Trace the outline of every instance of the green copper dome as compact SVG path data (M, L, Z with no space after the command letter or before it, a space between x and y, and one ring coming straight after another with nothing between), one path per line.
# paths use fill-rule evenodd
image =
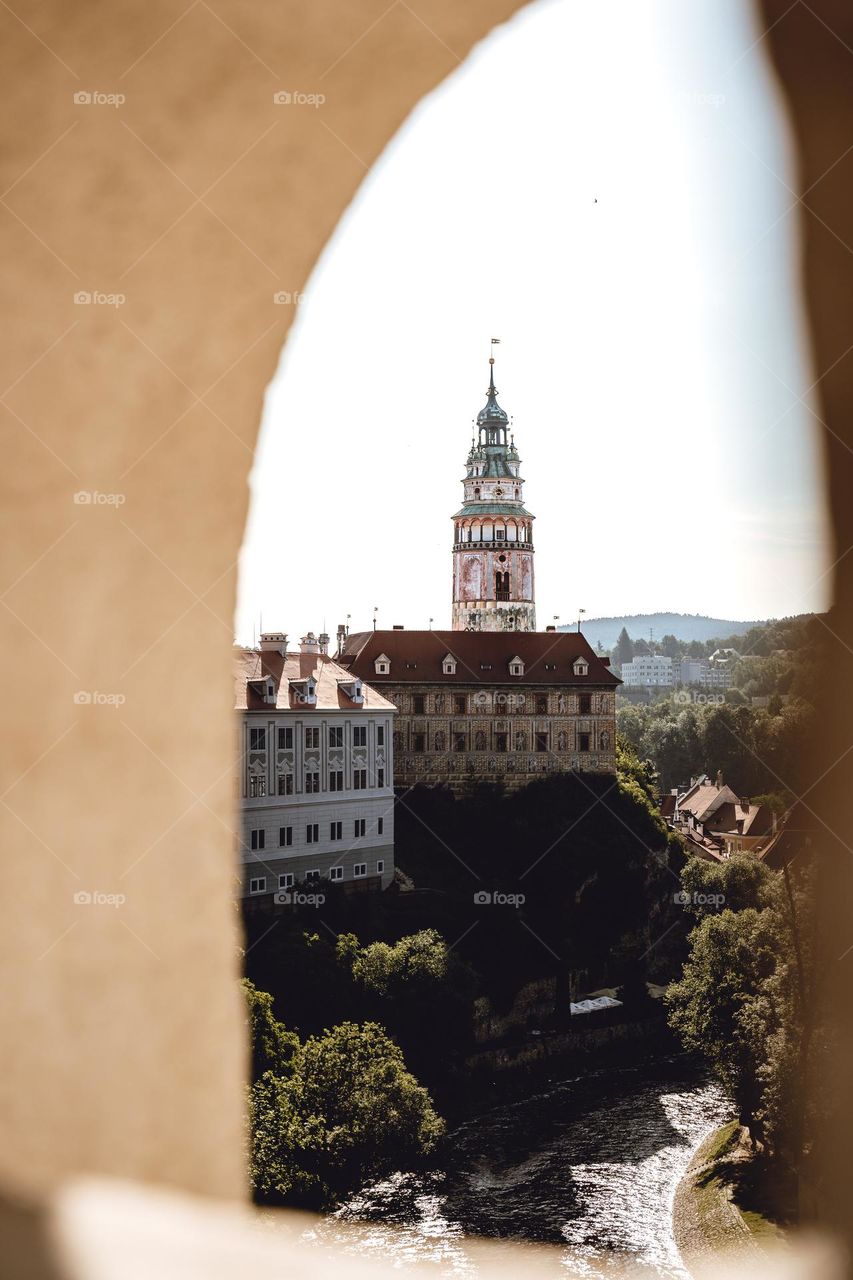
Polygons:
M478 427L498 426L506 428L509 421L508 414L498 405L496 397L497 393L494 382L494 360L490 359L490 382L487 394L487 402L476 418Z

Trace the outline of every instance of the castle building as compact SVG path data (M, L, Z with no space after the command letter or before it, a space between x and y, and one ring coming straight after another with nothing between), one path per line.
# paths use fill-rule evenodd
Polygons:
M598 656L579 632L497 632L380 630L349 634L339 627L339 663L360 680L367 680L398 709L394 733L395 787L446 784L461 794L480 780L502 781L508 789L516 789L545 774L574 771L615 773L615 691L620 682L605 659Z
M478 438L473 439L467 460L462 506L454 516L452 629L459 631L535 631L534 574L532 528L534 516L524 507L520 460L509 427L508 414L498 405L494 377L494 359L491 359L487 402L477 417Z
M387 888L394 876L394 705L355 673L344 669L328 656L328 636L307 633L296 652L287 651L287 635L272 631L261 636L260 647L235 651L235 704L241 722L240 839L243 897L262 905L281 902L317 880L328 880L348 891Z

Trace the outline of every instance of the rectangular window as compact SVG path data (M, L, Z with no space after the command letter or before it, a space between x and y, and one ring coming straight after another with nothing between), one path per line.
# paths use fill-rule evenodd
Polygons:
M313 771L305 773L305 792L309 794L314 794L320 792L320 776L319 772Z
M292 888L294 881L293 873L285 873L278 876L278 886L280 890L286 890Z
M319 727L309 727L304 730L304 744L306 748L319 748Z
M339 866L330 868L329 877L330 881L334 882L343 880L344 871L343 867Z
M362 863L358 864L354 864L353 871L354 878L358 878L365 877L367 873L367 867L366 863Z
M425 714L425 696L421 694L417 694L413 696L413 708L414 714L419 715Z
M548 752L548 736L547 732L540 732L536 734L536 752Z
M383 874L385 867L384 860L378 860L376 864L376 868L377 874Z
M456 732L453 736L453 751L459 753L466 751L466 736L464 732Z
M377 834L381 836L384 832L384 817L379 817L377 821Z
M250 833L250 846L252 850L263 850L265 847L265 831L262 829L253 829Z
M364 836L366 832L366 819L363 818L354 820L354 835L356 838Z
M249 884L249 890L250 894L257 894L265 891L266 887L266 877L259 877L250 879Z
M293 795L293 776L290 774L280 774L278 777L278 795Z
M353 786L355 790L367 788L367 769L355 769L353 772Z
M590 748L590 733L579 733L579 752L589 752Z
M266 785L266 778L262 776L252 775L249 780L249 794L251 798L261 798L266 797L267 792Z
M306 825L306 840L308 844L319 843L319 823L311 823Z
M292 846L293 840L293 826L285 826L279 828L279 847L288 847Z
M293 727L280 727L278 730L278 750L291 750L293 747Z
M453 698L454 715L466 715L466 698L464 694L456 694Z
M329 791L338 792L344 790L344 775L342 770L332 770L329 775Z
M340 726L336 727L330 727L329 732L329 748L339 748L343 746L343 728Z
M367 725L360 725L353 728L353 746L367 746Z
M535 698L535 711L537 715L544 715L548 713L548 699L546 694L537 694Z
M377 728L377 747L384 747L385 743L385 730L384 726L380 725Z
M579 705L578 709L580 714L591 714L591 695L587 694L579 694Z
M377 773L377 780L376 784L378 788L384 788L385 784L385 773L384 768L378 768Z
M330 825L330 841L338 841L342 839L342 821L333 821Z
M250 730L250 750L255 751L262 751L266 750L266 728L252 727Z
M499 752L506 752L508 748L508 735L505 733L496 733L496 750Z
M420 753L426 751L426 738L424 734L413 734L413 750Z
M320 872L317 868L306 872L304 878L306 882L315 881L320 879Z

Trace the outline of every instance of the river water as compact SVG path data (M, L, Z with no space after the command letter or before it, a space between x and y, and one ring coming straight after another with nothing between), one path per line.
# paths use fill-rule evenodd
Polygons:
M451 1132L441 1169L424 1173L400 1172L361 1191L327 1220L320 1233L326 1242L399 1264L433 1262L436 1276L475 1277L478 1268L466 1249L466 1235L558 1244L567 1270L591 1277L609 1277L629 1265L632 1274L682 1279L687 1276L671 1233L674 1191L700 1141L733 1114L720 1089L679 1057L640 1066L600 1070L553 1085L527 1099L492 1110ZM336 1226L342 1222L362 1224L355 1241Z

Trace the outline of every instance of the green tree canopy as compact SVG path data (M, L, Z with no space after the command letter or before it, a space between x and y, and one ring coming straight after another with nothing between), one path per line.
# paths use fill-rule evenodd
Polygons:
M261 1202L326 1205L363 1184L412 1163L432 1151L445 1129L427 1093L406 1068L401 1050L379 1025L346 1022L306 1041L293 1058L289 1075L283 1078L268 1072L252 1087L250 1099L252 1185Z

